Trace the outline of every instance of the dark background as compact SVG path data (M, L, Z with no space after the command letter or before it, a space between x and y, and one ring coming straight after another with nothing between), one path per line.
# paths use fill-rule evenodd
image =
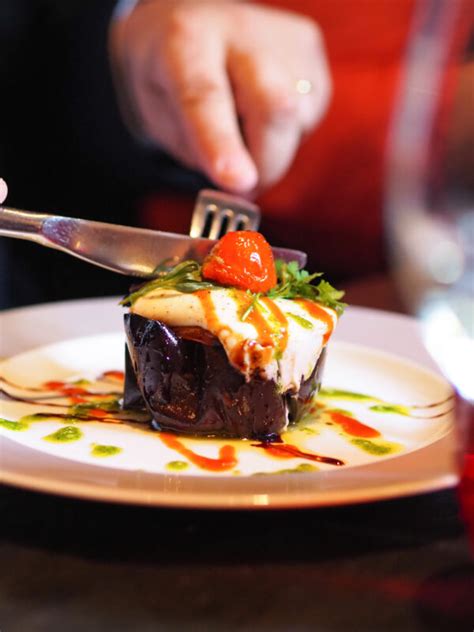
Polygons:
M197 191L205 182L196 175L180 167L169 157L136 141L122 123L116 101L107 52L107 31L116 0L1 0L0 5L0 40L3 44L0 59L1 112L0 119L0 174L9 185L8 206L132 225L137 225L137 203L149 194L179 187L181 191ZM59 299L125 293L129 285L128 280L53 251L20 240L0 239L0 306L7 307Z

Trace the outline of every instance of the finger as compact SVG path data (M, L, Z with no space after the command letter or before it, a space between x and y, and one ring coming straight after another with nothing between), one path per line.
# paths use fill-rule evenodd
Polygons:
M244 144L238 123L233 97L226 71L224 54L218 43L209 38L207 42L200 41L199 51L197 55L192 43L177 50L171 51L167 75L164 79L164 86L170 101L174 106L189 145L201 167L211 180L223 188L240 192L250 191L256 185L258 176L256 167Z
M313 54L307 57L307 62L311 61L310 65L305 64L307 71L298 72L294 72L296 78L295 87L298 93L298 87L301 83L306 84L307 92L299 95L299 102L300 118L304 131L308 132L320 123L326 112L331 98L332 90L332 85L330 73L323 41L321 37L315 38Z
M294 78L283 68L274 64L272 60L252 57L241 59L234 65L229 66L239 111L242 118L246 142L259 171L259 184L265 186L272 184L284 175L296 154L304 127L301 120L300 97L296 92Z
M1 177L0 179L0 204L3 203L7 196L8 192L8 188L6 183Z
M301 129L299 125L288 125L278 122L264 123L257 116L253 115L244 120L243 124L248 146L257 166L259 174L259 186L264 187L271 186L283 177L290 167L299 147L301 138Z
M164 92L145 80L136 85L135 93L136 105L139 115L141 131L147 140L150 140L185 165L193 169L198 168L198 162L193 149L189 145L188 140L173 106Z
M132 134L144 143L151 143L163 149L185 165L192 168L196 166L192 151L188 145L179 121L163 90L149 74L147 59L151 57L151 66L155 68L159 55L159 50L153 47L151 56L148 48L139 40L132 40L132 45L128 48L124 43L124 38L130 29L126 28L128 24L123 21L114 22L111 41L112 51L117 62L115 78L118 90L119 104L123 119ZM124 88L124 79L128 84L128 90Z

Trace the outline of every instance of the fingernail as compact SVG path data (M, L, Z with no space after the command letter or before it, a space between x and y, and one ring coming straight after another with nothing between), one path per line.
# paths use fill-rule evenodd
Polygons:
M233 156L225 156L219 158L215 164L215 177L219 184L231 189L242 192L252 190L256 185L258 181L258 175L257 170L253 162L245 157L241 158Z

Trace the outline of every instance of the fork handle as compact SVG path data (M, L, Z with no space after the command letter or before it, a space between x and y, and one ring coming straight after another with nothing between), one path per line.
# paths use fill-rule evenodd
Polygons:
M47 245L47 241L42 234L42 229L44 220L51 216L44 214L4 207L0 207L0 236L18 238L33 241L43 245Z

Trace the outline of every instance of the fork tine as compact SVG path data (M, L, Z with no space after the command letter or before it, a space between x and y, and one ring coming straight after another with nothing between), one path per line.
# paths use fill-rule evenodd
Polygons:
M228 226L230 220L234 214L231 209L217 209L213 216L211 227L209 233L209 239L219 239L223 234L229 230Z
M240 215L241 214L231 213L233 214L229 217L229 221L227 227L227 232L235 231L239 229Z
M199 196L195 206L192 218L190 230L190 236L196 238L206 236L208 219L209 216L217 212L217 206L210 204Z
M235 196L217 191L205 189L199 193L193 214L190 233L190 237L208 237L212 239L217 239L227 232L238 229L257 230L260 220L260 212L258 207L250 202Z
M240 212L236 217L237 230L257 230L259 223L259 217L249 215L245 215Z

